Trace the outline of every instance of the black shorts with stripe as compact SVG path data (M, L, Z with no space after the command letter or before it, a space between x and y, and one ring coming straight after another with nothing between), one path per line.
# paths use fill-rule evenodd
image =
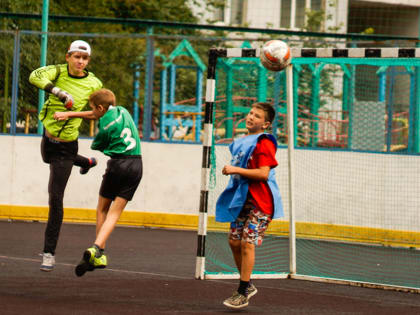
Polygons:
M116 197L120 197L130 201L133 197L142 178L143 167L142 162L142 157L139 155L135 156L115 156L108 160L107 164L107 168L103 177L103 178L99 193L102 197L114 200Z

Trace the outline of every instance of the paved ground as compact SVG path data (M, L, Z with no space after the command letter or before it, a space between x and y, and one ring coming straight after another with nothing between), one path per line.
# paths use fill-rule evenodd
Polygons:
M294 280L254 280L259 292L251 301L248 308L235 312L228 309L222 305L223 299L229 296L237 287L237 280L194 280L196 245L196 233L189 231L117 227L107 245L109 268L88 273L80 279L74 275L74 267L80 259L83 250L91 244L96 230L93 225L64 224L57 251L57 265L55 271L48 273L39 271L45 223L0 221L0 314L175 314L221 314L225 313L284 314L420 314L420 295L418 294Z

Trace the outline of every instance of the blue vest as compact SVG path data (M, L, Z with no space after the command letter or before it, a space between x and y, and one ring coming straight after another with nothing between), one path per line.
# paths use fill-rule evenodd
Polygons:
M232 175L226 188L219 197L216 204L216 221L221 222L231 222L235 221L241 210L246 200L248 192L248 179L236 174ZM254 150L260 137L266 137L274 143L277 150L277 142L272 134L261 133L263 134L251 135L236 140L228 147L232 155L231 165L243 168L247 168L249 159L251 157ZM283 216L283 207L279 189L275 180L275 172L272 168L269 173L269 177L267 182L273 196L274 208L273 219L278 218Z

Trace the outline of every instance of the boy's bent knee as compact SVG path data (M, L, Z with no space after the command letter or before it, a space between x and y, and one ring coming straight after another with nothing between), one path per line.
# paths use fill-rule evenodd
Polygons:
M240 245L241 246L241 250L244 251L253 251L255 249L255 245L254 244L247 241L242 241Z

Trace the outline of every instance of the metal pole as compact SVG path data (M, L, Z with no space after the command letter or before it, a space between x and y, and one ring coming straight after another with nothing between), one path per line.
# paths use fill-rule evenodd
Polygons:
M7 54L5 57L5 65L4 84L4 108L6 109L9 105L9 81L10 69L9 71L10 64L9 57ZM2 132L5 133L6 133L7 129L6 122L6 111L4 111L3 114Z
M207 230L208 206L209 191L210 185L211 161L211 152L213 136L213 112L215 99L216 85L216 66L219 53L217 49L212 48L209 52L208 66L207 70L206 95L205 100L206 104L205 109L202 159L201 182L200 193L199 216L197 235L198 236L197 243L196 265L195 278L201 280L205 279L205 250Z
M143 116L143 139L147 141L150 140L151 130L152 113L153 97L153 88L154 66L154 48L153 27L148 27L147 30L146 50L147 50L146 62L145 89L145 98Z
M276 114L272 124L272 134L277 138L278 119L280 111L281 111L280 101L281 81L281 76L282 72L278 72L275 74L274 87L274 97L273 104Z
M287 117L288 139L288 187L289 199L288 197L289 205L289 264L290 274L292 275L296 274L296 232L295 219L294 198L294 169L293 165L294 161L294 137L295 139L294 130L294 114L293 91L293 65L289 65L286 69L287 91Z
M226 82L227 80L226 89L226 101L227 105L226 110L226 117L227 119L225 123L225 138L232 138L234 137L233 130L234 108L233 110L234 105L233 98L233 67L229 65L226 69L227 73Z
M167 81L168 71L166 67L165 69L161 71L160 93L160 130L159 134L160 140L164 140L164 136L166 129L166 122L167 100Z
M43 0L42 19L42 25L41 46L41 50L40 67L42 67L46 65L48 34L47 35L48 29L48 18L49 4L49 0ZM38 105L38 113L40 112L44 103L45 99L45 91L43 90L39 90ZM38 134L42 134L43 128L41 121L38 121Z
M10 120L10 134L15 136L16 132L16 128L17 110L18 106L17 104L18 100L19 72L20 41L20 32L16 31L14 42L14 50L13 63L12 86L12 96Z
M133 64L134 69L133 78L133 118L134 122L138 129L139 119L139 109L138 105L139 95L140 84L139 80L140 76L140 66L138 63L134 63L136 64Z
M413 152L418 153L420 152L420 134L419 130L420 126L420 67L416 66L415 69L415 82L416 87L415 106L415 117L414 126L409 126L409 128L414 128L414 137ZM418 37L420 40L420 20L419 18L418 29ZM416 46L420 48L420 42L418 42ZM420 17L420 9L419 7L418 14ZM410 113L411 116L414 113Z
M200 142L200 136L202 121L201 113L202 109L202 84L203 72L199 67L197 71L196 88L196 112L197 110L196 125L195 140L196 142Z
M386 152L391 152L392 138L392 130L393 116L394 110L393 106L394 102L394 90L396 74L395 73L395 67L391 67L390 70L390 82L388 92L388 97L389 99L388 104L384 105L387 107L387 115L388 119L387 123L386 142Z

